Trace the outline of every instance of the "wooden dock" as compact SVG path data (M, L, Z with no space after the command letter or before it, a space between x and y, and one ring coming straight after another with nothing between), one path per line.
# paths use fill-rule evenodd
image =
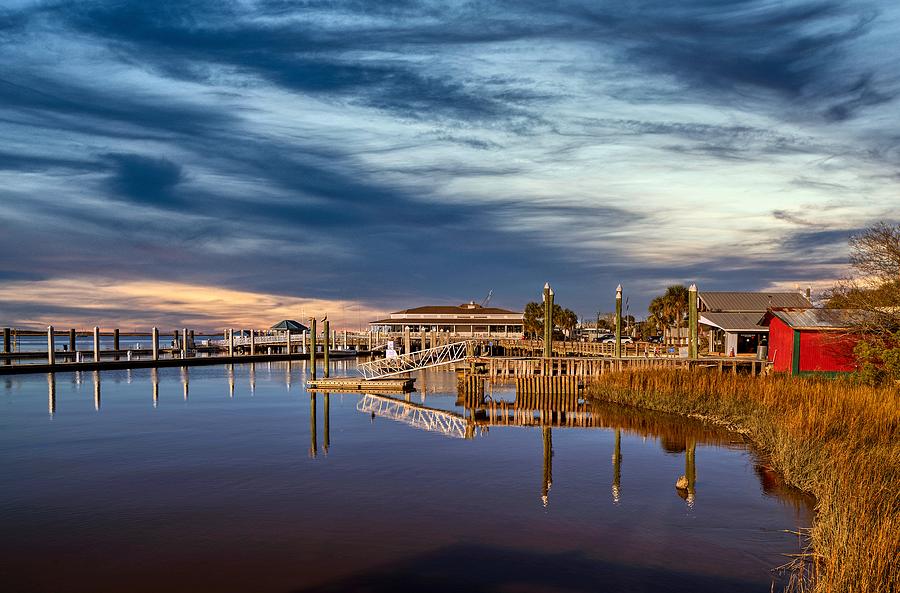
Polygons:
M367 380L362 377L354 377L347 376L341 377L314 379L309 379L307 383L307 390L312 391L345 392L359 392L364 393L377 392L381 393L392 392L408 392L414 390L415 378L409 377L397 377Z

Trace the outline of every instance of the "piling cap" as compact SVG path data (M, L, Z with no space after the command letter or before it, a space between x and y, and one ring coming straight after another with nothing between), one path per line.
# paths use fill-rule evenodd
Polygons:
M691 292L697 292L697 285L694 283L693 282L689 288L690 293Z
M550 288L549 282L546 282L544 288L544 290L549 290Z
M623 289L621 284L620 283L617 287L616 291L617 293L617 297L620 297L622 293Z

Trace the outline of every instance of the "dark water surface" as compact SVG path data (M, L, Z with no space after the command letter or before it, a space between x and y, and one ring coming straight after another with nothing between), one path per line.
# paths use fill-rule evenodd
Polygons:
M583 407L579 419L596 427L485 426L490 417L458 406L454 374L434 371L423 376L427 394L411 393L409 404L375 396L318 394L311 419L311 398L304 388L304 362L173 369L121 371L94 373L14 376L0 380L0 590L13 592L272 591L692 591L770 591L773 568L798 549L797 539L783 531L810 524L809 504L781 486L736 435L694 422L600 404ZM514 390L494 388L493 399L515 401ZM678 477L695 475L688 490L675 490ZM353 363L337 362L335 374L349 373Z

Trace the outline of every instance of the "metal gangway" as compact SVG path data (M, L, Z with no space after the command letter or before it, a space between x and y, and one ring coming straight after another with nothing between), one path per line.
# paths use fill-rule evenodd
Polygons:
M437 432L453 438L467 439L473 436L470 423L461 415L446 411L430 408L384 396L366 394L358 402L356 407L358 411L372 414L407 424L417 429L433 432Z
M466 360L469 347L475 342L461 341L397 356L392 356L360 364L356 368L366 380L377 379L410 372L421 369L430 368Z

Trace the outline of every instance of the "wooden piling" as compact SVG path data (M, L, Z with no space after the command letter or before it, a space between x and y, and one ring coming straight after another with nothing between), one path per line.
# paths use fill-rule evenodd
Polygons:
M309 347L310 365L310 378L314 380L316 379L316 364L315 360L316 356L316 318L310 318L310 343Z
M100 358L100 330L98 326L94 326L93 331L93 354L95 362L99 362Z
M250 355L252 356L256 354L255 341L255 334L256 330L252 329L250 329Z
M159 361L159 331L157 327L153 327L151 332L152 348L152 357L154 361Z
M76 330L73 328L69 330L69 349L75 359L77 359L76 352L77 352L76 337Z
M48 349L48 364L53 365L55 364L55 342L54 329L52 325L48 327L47 333Z
M188 333L186 328L183 328L181 338L181 358L187 358L188 348Z
M323 328L325 339L323 354L323 370L324 378L329 378L330 373L329 364L329 351L331 346L330 331L330 322L326 319L323 323Z
M3 353L11 353L11 328L7 327L3 327Z

